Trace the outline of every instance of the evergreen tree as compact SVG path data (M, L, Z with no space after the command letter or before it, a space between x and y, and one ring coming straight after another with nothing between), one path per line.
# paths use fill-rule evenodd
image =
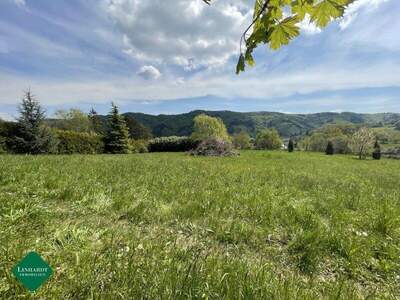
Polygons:
M329 141L326 148L326 151L325 151L327 155L332 155L334 154L334 150L333 143L330 141Z
M110 113L108 117L107 130L104 138L105 150L106 153L120 154L124 154L129 153L129 136L128 129L125 122L124 118L119 114L118 107L112 102L112 108Z
M382 159L381 158L381 148L379 143L377 139L374 146L374 150L372 154L373 159L378 160Z
M28 92L27 90L19 108L20 116L18 120L15 136L10 141L12 150L17 153L39 154L50 153L54 151L56 144L56 140L53 136L49 128L44 124L45 118L45 112L29 90Z
M288 152L290 152L290 153L294 151L294 143L292 139L290 139L288 145Z

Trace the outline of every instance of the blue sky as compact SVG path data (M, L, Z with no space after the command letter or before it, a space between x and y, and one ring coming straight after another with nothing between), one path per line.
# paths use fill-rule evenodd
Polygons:
M30 88L51 115L56 109L75 107L88 111L93 105L100 113L107 113L111 100L120 105L122 111L138 111L155 114L162 113L179 113L197 109L248 111L264 110L297 113L307 113L325 111L387 112L400 112L400 20L398 16L400 5L399 0L357 0L348 10L343 18L322 31L307 23L302 24L302 35L289 45L276 52L261 46L256 52L257 65L239 76L234 75L240 35L249 23L252 15L250 0L215 0L211 8L197 0L0 0L0 118L9 119L16 115L16 109L25 89Z

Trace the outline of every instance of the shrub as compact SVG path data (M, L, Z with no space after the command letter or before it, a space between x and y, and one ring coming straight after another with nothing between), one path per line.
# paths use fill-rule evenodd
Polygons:
M199 145L199 141L195 141L188 137L182 137L173 136L169 137L162 137L153 139L149 141L148 150L150 152L184 152L189 151L195 149Z
M0 136L0 154L3 154L7 152L6 150L6 146L5 144L6 140L5 137Z
M337 154L347 154L351 153L351 150L349 146L350 138L344 135L339 135L331 138L330 140L332 143L334 148L334 152Z
M385 150L381 153L384 157L394 159L400 159L400 148L390 148L392 149L387 149Z
M380 145L377 139L374 146L374 152L373 150L372 156L374 160L380 160L381 158L381 150Z
M130 152L133 153L147 153L148 151L148 142L145 140L136 140L130 139L129 144Z
M89 154L104 153L104 145L101 136L94 134L86 133L82 132L68 131L57 130L56 134L58 141L57 152L60 154L75 154L73 153L82 154Z
M328 155L333 155L334 153L334 147L332 142L330 140L327 145L325 153Z
M290 152L290 153L294 151L294 143L292 139L290 139L288 145L288 152Z
M257 134L255 143L256 149L261 149L274 150L279 149L281 148L283 143L276 129L263 129Z
M207 156L235 156L239 155L239 153L233 149L233 145L229 142L222 139L216 138L210 138L201 142L197 148L195 150L191 152L192 155Z
M210 138L216 138L221 139L226 141L230 141L230 137L225 126L223 122L220 118L215 118L204 114L200 114L194 118L194 131L192 134L192 139L201 141Z
M249 135L245 132L242 131L242 132L234 134L232 139L234 147L237 149L251 149L252 145L251 144L251 139Z

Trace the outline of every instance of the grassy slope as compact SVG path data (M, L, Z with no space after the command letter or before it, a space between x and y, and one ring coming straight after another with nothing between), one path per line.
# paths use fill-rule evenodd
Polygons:
M400 161L359 161L347 156L328 157L321 154L266 152L244 152L240 158L196 158L181 154L155 154L116 156L0 156L0 299L14 299L18 295L29 295L10 274L11 267L29 250L36 250L48 261L55 271L50 281L38 290L37 298L81 299L90 298L117 299L131 297L152 299L181 298L268 298L289 299L325 298L352 299L373 295L383 298L400 297L400 234L399 227L400 205Z

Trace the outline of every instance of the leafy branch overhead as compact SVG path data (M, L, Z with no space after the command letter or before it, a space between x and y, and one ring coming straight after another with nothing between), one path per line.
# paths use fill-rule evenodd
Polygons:
M253 51L259 44L267 44L271 49L276 50L285 45L289 44L289 42L300 34L299 24L309 16L310 22L321 28L325 27L332 21L343 16L345 10L348 5L357 0L255 0L253 21L245 31L242 36L240 43L240 55L236 70L237 74L245 70L245 65L254 66ZM210 4L212 0L203 0L205 3Z

